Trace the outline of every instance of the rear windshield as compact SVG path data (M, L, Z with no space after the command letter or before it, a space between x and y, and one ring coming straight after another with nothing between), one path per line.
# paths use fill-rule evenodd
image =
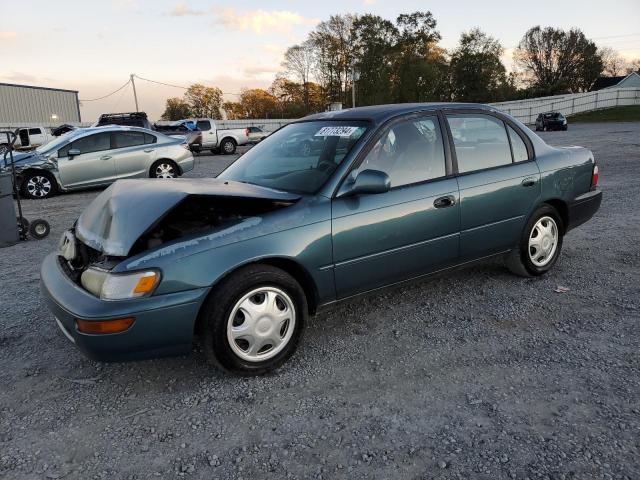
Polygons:
M286 191L307 194L315 193L329 178L363 136L369 125L364 121L313 121L290 124L267 137L246 153L222 173L218 178L249 183Z

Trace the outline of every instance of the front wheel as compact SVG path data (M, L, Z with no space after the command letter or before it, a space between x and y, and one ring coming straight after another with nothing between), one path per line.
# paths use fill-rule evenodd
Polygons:
M283 270L267 265L255 265L242 268L223 281L210 296L202 310L201 318L205 329L203 337L203 348L209 362L235 374L244 375L260 375L279 367L293 355L301 336L307 317L307 301L303 290L295 279Z
M176 164L171 160L159 160L154 163L150 169L150 178L163 178L165 179L176 178L179 176L179 170Z
M549 205L541 205L530 218L524 229L518 246L508 255L506 263L510 271L517 275L527 277L543 275L553 267L560 255L563 242L563 224L556 210Z
M56 190L55 180L53 178L50 174L43 172L33 171L27 173L24 177L22 184L22 193L25 197L33 199L42 199L49 198L55 194Z

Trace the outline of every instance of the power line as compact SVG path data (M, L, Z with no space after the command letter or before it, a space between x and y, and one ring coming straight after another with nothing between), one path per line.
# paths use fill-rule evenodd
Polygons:
M187 87L161 82L141 77L138 75L133 75L137 78L141 80L161 85L166 86L187 90L190 89ZM225 95L241 95L238 93L222 92L224 96Z
M80 99L81 102L87 102L101 100L117 93L124 88L130 83L130 80L126 80L128 81L116 90L104 96L92 99Z

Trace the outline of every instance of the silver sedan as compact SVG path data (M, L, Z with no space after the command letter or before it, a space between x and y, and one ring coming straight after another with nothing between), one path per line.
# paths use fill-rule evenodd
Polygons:
M32 152L14 155L16 171L23 195L29 198L42 199L60 192L110 184L118 179L129 178L175 178L192 169L194 165L194 159L183 138L170 137L154 131L137 127L107 126L74 130Z

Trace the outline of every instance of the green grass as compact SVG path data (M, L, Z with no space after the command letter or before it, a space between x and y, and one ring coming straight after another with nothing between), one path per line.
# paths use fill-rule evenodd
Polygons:
M620 106L572 115L568 118L571 123L579 123L583 122L587 123L596 122L635 122L640 121L640 106Z

